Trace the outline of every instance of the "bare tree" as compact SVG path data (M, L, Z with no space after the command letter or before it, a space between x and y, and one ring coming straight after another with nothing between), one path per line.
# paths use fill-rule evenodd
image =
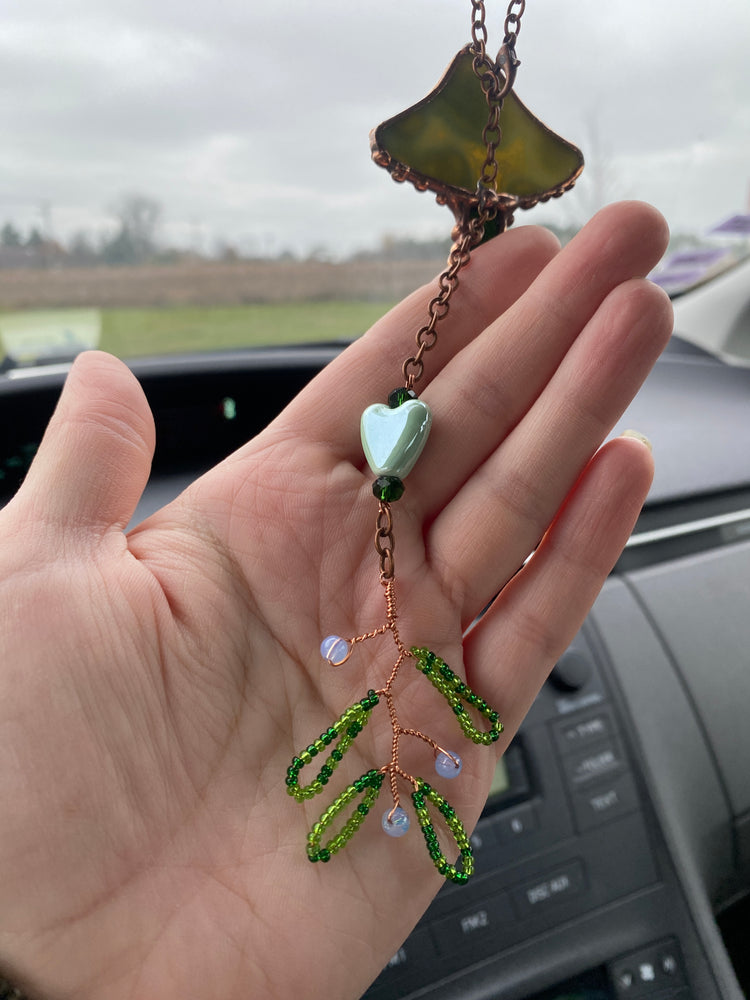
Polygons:
M151 197L136 193L131 193L122 196L112 208L119 222L119 228L115 235L105 243L102 249L102 257L107 263L118 264L137 264L146 262L154 255L156 248L156 234L162 211L160 203Z

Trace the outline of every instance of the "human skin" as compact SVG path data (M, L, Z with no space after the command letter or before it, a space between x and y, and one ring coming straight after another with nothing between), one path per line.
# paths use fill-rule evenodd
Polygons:
M332 632L351 636L378 627L386 618L373 539L376 505L359 441L359 413L394 389L435 287L416 291L320 374L269 427L130 533L125 530L148 478L155 429L143 392L124 365L105 354L87 353L76 361L34 463L16 497L0 512L0 802L0 966L35 996L100 1000L240 998L355 1000L399 946L441 885L417 827L398 841L382 835L379 819L391 796L386 781L373 815L329 864L310 864L305 851L306 831L346 784L390 759L390 726L382 705L341 763L324 794L301 806L287 795L284 778L291 758L369 689L383 686L395 659L389 635L363 644L343 667L333 668L318 655L320 638ZM654 210L637 202L607 207L562 252L548 232L533 227L514 229L475 251L417 389L434 414L432 435L393 510L399 626L404 642L431 647L500 713L506 731L492 750L465 742L442 698L407 662L394 689L405 720L463 756L463 774L444 791L469 830L478 819L495 766L555 661L574 636L629 535L652 479L652 454L635 438L606 439L672 332L670 302L644 278L666 248L666 225ZM430 779L431 750L417 739L404 744L403 766ZM477 614L499 592L488 614L465 636Z

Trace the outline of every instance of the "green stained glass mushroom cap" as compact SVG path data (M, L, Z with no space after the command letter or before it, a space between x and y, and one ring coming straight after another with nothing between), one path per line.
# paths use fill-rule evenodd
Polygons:
M468 46L459 52L436 88L422 101L378 126L370 136L373 159L392 173L396 180L408 180L421 190L430 189L460 217L476 203L476 191L487 151L482 135L488 119L487 100L473 68L473 52ZM497 189L504 213L511 214L515 208L528 208L541 201L558 196L573 186L583 167L583 156L578 148L553 132L531 113L511 91L505 98L500 117L502 137L496 152L498 166Z

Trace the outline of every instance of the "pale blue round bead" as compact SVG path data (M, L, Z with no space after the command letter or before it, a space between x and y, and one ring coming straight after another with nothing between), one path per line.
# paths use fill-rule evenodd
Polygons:
M461 772L463 763L459 755L454 753L450 756L443 752L439 752L435 760L435 771L442 777L450 779L458 776Z
M321 655L333 665L338 665L344 662L347 658L351 650L351 644L348 640L336 635L330 635L323 640L320 646Z
M410 826L410 820L408 815L401 807L397 807L391 817L391 810L386 811L383 815L382 820L382 828L389 836L396 837L400 837L407 833Z

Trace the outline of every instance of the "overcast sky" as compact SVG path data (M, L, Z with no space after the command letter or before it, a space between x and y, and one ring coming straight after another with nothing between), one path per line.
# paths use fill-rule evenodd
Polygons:
M247 251L304 253L322 245L335 255L378 244L383 234L431 236L447 233L452 217L429 196L395 183L369 160L369 129L428 93L455 53L469 41L469 0L199 0L3 0L0 40L0 222L46 226L60 239L82 229L92 237L114 227L111 207L126 191L147 194L163 204L162 239L210 251L221 238ZM525 104L554 130L582 146L590 166L575 192L526 216L533 221L582 222L601 198L638 197L652 201L665 213L674 229L696 231L747 207L750 190L750 1L734 0L698 4L695 0L529 0L517 49L522 62L515 89ZM491 51L500 47L505 4L487 0Z

